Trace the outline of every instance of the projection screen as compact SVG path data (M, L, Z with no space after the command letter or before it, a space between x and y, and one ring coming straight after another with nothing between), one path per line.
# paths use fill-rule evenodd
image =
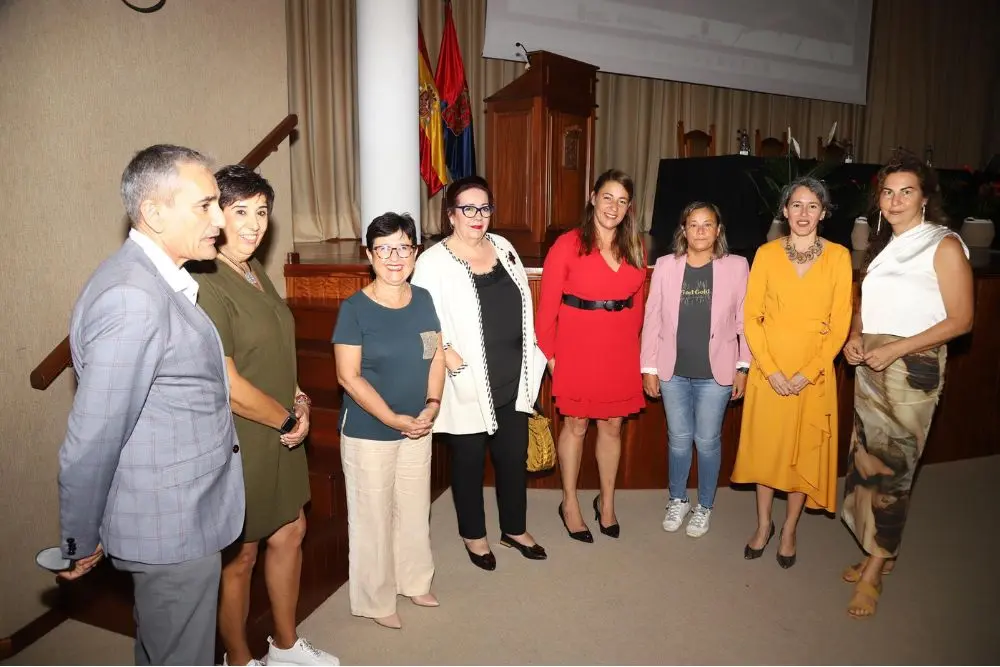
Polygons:
M483 57L511 60L525 60L515 42L521 42L528 51L546 50L593 64L608 72L848 103L865 104L872 0L488 0Z

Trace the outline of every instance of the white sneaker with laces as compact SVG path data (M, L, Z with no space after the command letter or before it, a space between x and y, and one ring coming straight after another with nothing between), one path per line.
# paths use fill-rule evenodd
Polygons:
M710 523L711 509L698 504L694 509L686 528L686 534L690 537L701 537L709 531Z
M336 656L313 646L308 640L300 637L290 649L280 649L274 645L273 638L269 636L268 640L269 648L263 663L270 666L293 665L322 665L337 666L341 664Z
M691 511L690 502L686 499L670 499L666 508L666 513L662 525L664 530L668 532L676 532L682 524L687 514Z
M259 666L265 664L260 661L256 659L253 658L245 665L250 666ZM222 664L223 666L227 666L232 663L228 663L228 658L227 654L224 654Z

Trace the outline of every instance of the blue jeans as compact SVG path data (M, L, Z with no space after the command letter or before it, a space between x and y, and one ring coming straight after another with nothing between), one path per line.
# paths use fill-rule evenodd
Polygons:
M661 394L666 414L668 437L668 467L669 493L671 499L687 499L687 482L691 468L692 445L696 446L698 455L698 502L708 509L713 505L721 463L721 430L726 409L731 397L731 386L720 386L713 378L702 379L673 376L669 381L661 382Z

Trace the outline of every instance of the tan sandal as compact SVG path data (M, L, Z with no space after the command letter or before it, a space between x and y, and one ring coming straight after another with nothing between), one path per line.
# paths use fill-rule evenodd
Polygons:
M842 573L841 577L844 582L852 584L857 583L860 579L865 566L865 561L847 567ZM890 560L887 560L882 569L881 574L884 576L891 574L895 566L889 567Z
M873 617L876 611L882 588L881 583L877 586L874 586L868 582L862 579L857 582L854 594L848 606L848 614L855 619L865 619Z

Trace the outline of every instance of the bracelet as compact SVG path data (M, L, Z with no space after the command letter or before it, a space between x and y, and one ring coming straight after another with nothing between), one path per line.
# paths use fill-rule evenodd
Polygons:
M296 395L294 400L294 404L298 404L308 406L306 407L311 407L312 403L310 397L306 394L301 392Z
M437 404L439 407L441 403L440 399L434 398L427 398L425 402L425 407L426 405Z

